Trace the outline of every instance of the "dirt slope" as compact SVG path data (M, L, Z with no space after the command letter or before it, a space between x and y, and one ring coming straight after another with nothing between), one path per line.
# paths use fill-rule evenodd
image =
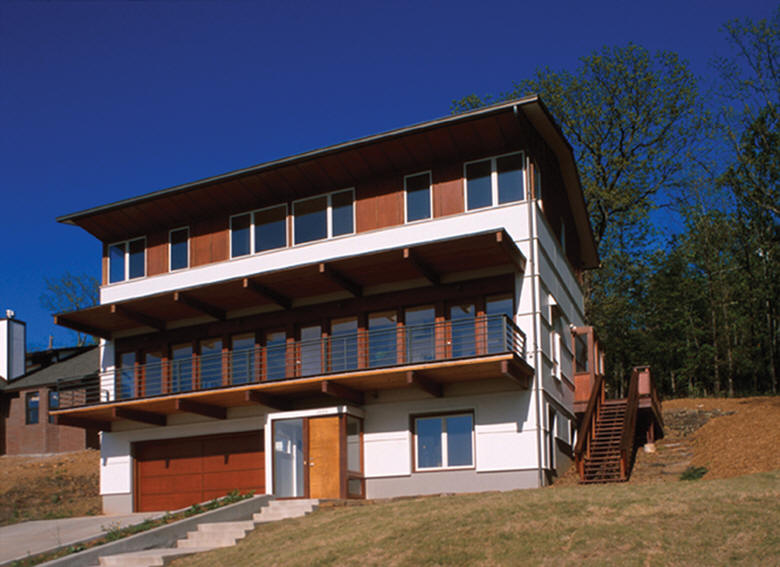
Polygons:
M83 451L43 457L19 456L0 456L0 526L22 521L98 514L102 510L99 495L99 452L95 450Z
M705 478L726 478L753 473L780 469L780 397L755 397L736 399L680 399L664 401L663 408L666 436L657 443L657 452L645 454L640 448L631 480L636 482L676 480L688 466L707 467Z

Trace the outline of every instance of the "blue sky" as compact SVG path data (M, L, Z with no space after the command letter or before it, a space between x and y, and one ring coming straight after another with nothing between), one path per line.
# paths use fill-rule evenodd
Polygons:
M719 26L732 18L768 18L777 2L760 0L738 2L718 0L631 2L620 1L512 2L183 2L18 2L6 0L0 3L0 206L0 313L11 307L28 326L28 348L44 348L51 333L57 347L74 341L73 333L56 327L39 302L45 276L58 276L66 271L99 274L99 242L80 229L55 223L57 216L300 152L448 114L451 100L473 93L499 93L540 67L575 69L578 58L606 45L640 44L652 50L666 49L678 52L699 76L708 77L710 58L729 51Z

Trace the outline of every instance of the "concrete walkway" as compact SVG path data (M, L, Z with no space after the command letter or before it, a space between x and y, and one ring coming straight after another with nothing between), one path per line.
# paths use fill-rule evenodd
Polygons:
M118 516L94 516L26 522L0 527L0 565L35 554L80 542L84 540L99 536L112 529L142 523L145 519L160 517L163 513L140 513Z

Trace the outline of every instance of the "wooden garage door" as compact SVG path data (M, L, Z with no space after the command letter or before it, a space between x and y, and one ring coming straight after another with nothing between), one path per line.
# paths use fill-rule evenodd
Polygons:
M253 490L257 493L265 493L265 481L263 431L255 431L232 434L139 442L134 444L136 511L147 511L172 510L223 496L235 489L244 492Z

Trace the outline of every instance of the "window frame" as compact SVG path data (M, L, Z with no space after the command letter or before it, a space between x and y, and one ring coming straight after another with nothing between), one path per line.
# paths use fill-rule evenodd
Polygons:
M40 391L25 392L25 425L35 425L40 423ZM35 409L34 419L32 419L32 409L31 402L34 399L36 403Z
M510 206L525 202L529 199L528 190L528 170L527 157L524 150L520 150L473 160L467 161L463 163L463 188L464 212L482 211L490 208L499 207ZM522 161L523 198L516 201L511 201L504 203L499 203L499 192L497 163L499 159L520 154ZM490 161L491 199L491 204L476 208L469 208L468 201L468 184L467 169L469 165L486 161Z
M139 279L147 277L147 237L145 235L107 244L107 270L106 277L108 285L118 284L132 280ZM139 276L130 277L130 244L140 240L143 241L143 274ZM111 282L111 248L120 245L124 248L123 257L123 279Z
M434 218L433 197L433 179L432 170L429 169L405 175L403 180L404 188L404 224L415 223L433 219ZM418 176L428 174L428 192L429 212L428 216L419 219L409 220L408 199L408 192L407 179Z
M292 201L291 227L292 247L301 246L338 238L350 236L356 234L356 223L355 190L354 186L329 192L307 197ZM326 233L325 237L300 243L296 242L295 231L296 216L295 209L296 204L316 199L320 199L326 197ZM348 233L333 236L333 209L332 198L334 194L350 192L352 197L352 231Z
M434 413L414 414L410 415L410 428L412 435L412 466L413 472L435 472L459 470L476 470L476 448L475 413L474 409L465 409ZM451 466L448 463L446 418L451 417L460 417L467 416L471 418L471 464ZM442 466L438 467L420 467L419 462L417 424L418 420L437 418L441 420L442 426L441 446L442 450Z
M170 272L178 271L188 269L191 264L190 251L191 253L190 240L190 229L189 225L174 228L169 230L168 241L168 268ZM174 268L172 264L173 256L173 246L172 237L174 232L184 231L183 230L187 231L186 241L185 239L186 247L186 265L182 267Z
M230 215L228 228L229 236L228 248L229 246L230 259L236 259L273 252L290 247L290 210L287 202L282 203ZM284 207L285 226L284 237L286 243L282 246L260 251L255 251L255 234L256 230L255 215L273 209L280 208ZM233 222L235 218L249 215L249 253L236 256L233 255Z

